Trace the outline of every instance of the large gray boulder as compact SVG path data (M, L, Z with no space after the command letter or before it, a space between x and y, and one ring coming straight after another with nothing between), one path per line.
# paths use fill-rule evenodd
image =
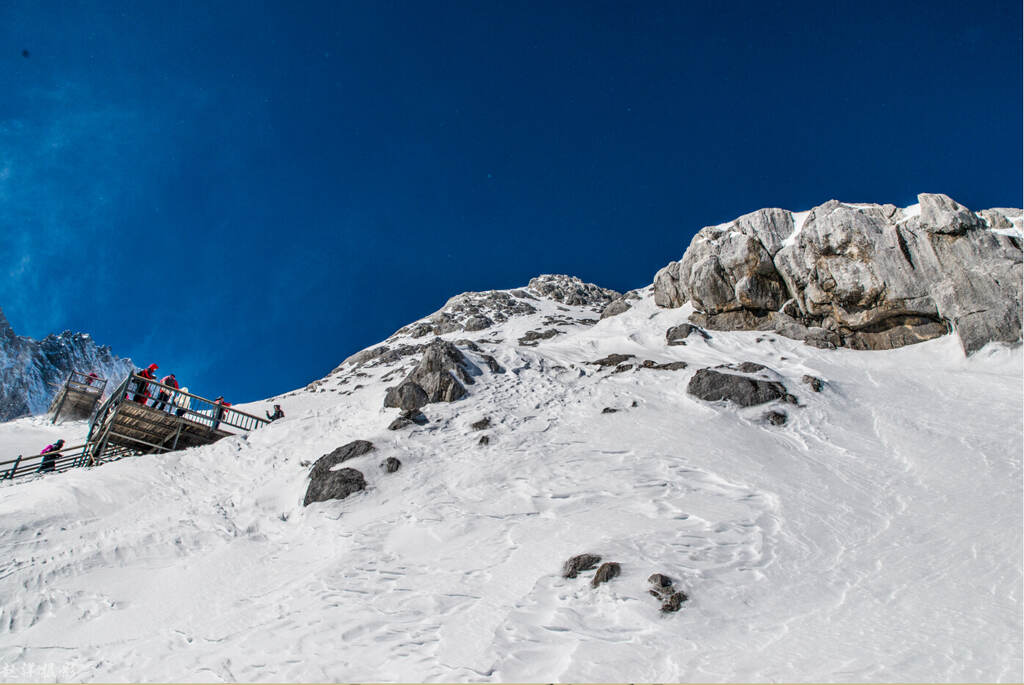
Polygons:
M742 407L748 407L773 401L787 399L786 387L780 382L764 380L705 368L697 371L691 379L686 390L689 394L706 401L730 401Z
M465 396L467 391L463 383L474 384L473 375L478 375L482 372L451 342L438 338L426 346L420 362L398 386L387 391L383 406L400 408L406 411L415 411L429 403L444 402L453 402Z
M320 458L314 463L309 475L310 481L302 506L307 506L312 503L334 499L343 499L353 493L365 489L366 484L362 472L351 468L337 468L341 463L369 453L376 448L370 441L356 440L338 448Z
M991 209L976 214L943 194L920 194L919 213L906 212L892 205L848 204L833 200L811 210L798 231L792 213L777 209L758 210L729 224L706 228L699 232L679 263L671 263L655 276L655 302L669 308L691 300L696 311L691 321L713 330L772 330L819 347L848 347L856 349L888 349L927 340L955 331L967 355L991 341L1016 342L1021 339L1022 242L1012 230L1020 210Z

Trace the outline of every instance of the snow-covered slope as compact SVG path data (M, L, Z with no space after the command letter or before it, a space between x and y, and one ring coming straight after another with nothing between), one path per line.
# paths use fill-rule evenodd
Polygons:
M668 347L665 330L687 321L692 308L658 309L648 287L623 314L596 323L595 304L570 305L527 291L530 308L482 330L446 333L481 370L462 401L424 406L429 424L388 431L399 410L382 408L386 388L398 384L419 358L422 326L406 327L377 350L350 359L324 380L278 399L288 417L247 436L163 456L148 456L0 487L0 659L13 681L49 673L72 680L406 681L1019 681L1022 677L1022 364L1020 347L991 344L967 359L952 335L890 351L822 350L771 333L721 332ZM741 408L696 400L685 389L699 368L745 361L769 366L800 403ZM374 442L375 451L344 463L364 473L369 488L346 499L302 506L311 460L357 438ZM592 589L589 572L571 581L559 575L564 560L585 551L621 564L622 575ZM691 597L677 614L662 614L646 583L655 572L670 575ZM643 360L688 362L682 371L641 368ZM636 355L623 366L592 364L612 353ZM779 427L764 420L765 410L784 411L789 422ZM826 381L820 394L800 381L808 373ZM395 474L378 467L390 455L403 462ZM491 355L504 371L491 370L483 355ZM490 428L470 428L487 416Z

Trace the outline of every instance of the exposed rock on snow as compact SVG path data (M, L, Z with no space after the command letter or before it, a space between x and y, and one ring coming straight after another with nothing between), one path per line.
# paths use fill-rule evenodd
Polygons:
M363 440L356 440L338 448L328 454L321 457L314 463L310 473L310 482L303 501L303 506L332 499L342 499L355 492L365 489L366 484L362 473L356 469L348 468L334 469L340 464L351 459L367 454L375 449L371 442Z
M423 388L413 381L405 380L398 386L388 390L385 396L384 403L384 407L396 407L406 411L415 411L424 406L430 402L429 398ZM399 424L398 428L403 427Z
M113 355L108 346L98 346L88 334L64 332L59 335L50 335L38 342L29 338L16 335L0 308L0 422L23 416L44 413L72 370L78 370L85 373L94 371L108 380L108 389L117 385L134 367L130 359L122 359Z
M787 394L785 386L779 382L762 380L732 373L725 373L708 368L697 370L687 386L687 393L706 401L730 401L742 407L752 406L786 398Z
M358 470L351 468L342 468L334 471L328 471L318 477L312 478L303 501L303 506L307 506L312 503L325 501L333 499L343 499L354 493L365 489L366 485L363 474Z
M601 313L600 319L606 319L626 312L631 308L624 298L619 298L608 304Z
M599 555L589 554L581 554L570 558L563 564L562 575L563 578L576 578L580 572L595 569L602 559Z
M635 355L627 354L614 353L590 363L603 367L608 366L616 366L636 357Z
M389 430L399 430L411 425L424 425L429 422L426 416L421 412L417 410L406 410L397 418L391 422L388 427Z
M666 340L669 346L680 345L686 345L685 341L690 335L695 333L705 340L712 338L708 333L699 327L688 323L684 323L666 330Z
M531 279L528 285L528 291L564 304L580 306L598 306L602 308L610 302L621 297L621 294L613 290L602 288L593 284L585 283L578 278L569 276L547 274Z
M399 469L401 465L401 461L395 457L388 457L382 463L381 461L380 467L388 473L394 473Z
M775 426L781 426L786 424L788 418L786 413L778 411L769 411L764 414L763 418L768 423Z
M537 331L531 330L517 340L520 346L536 346L539 341L552 338L562 332L554 328L543 331Z
M967 355L991 341L1016 342L1021 339L1021 295L1022 267L1020 235L996 232L1013 226L1011 219L1019 210L985 210L977 215L943 194L920 194L920 213L907 215L894 205L851 205L832 200L811 210L798 227L790 211L764 208L725 225L703 228L694 238L680 262L672 262L655 276L655 302L662 307L679 307L689 299L697 310L691 320L715 330L771 330L822 348L843 346L858 349L888 349L928 340L955 330Z
M681 607L682 603L688 600L688 595L684 592L675 590L673 582L669 577L658 573L654 573L647 579L651 585L650 594L662 601L661 612L666 613L677 612Z
M480 373L479 369L472 364L453 343L439 338L428 345L422 359L405 380L397 387L389 390L385 395L384 407L398 407L408 411L417 410L428 403L441 402L453 402L465 396L467 391L460 381L469 384L475 383L471 375Z
M824 381L817 377L810 375L803 375L801 381L806 384L815 392L821 392L824 387Z
M609 581L613 578L619 576L621 572L620 564L616 562L607 562L600 565L591 582L591 586L595 588L601 584Z
M491 426L491 422L489 417L485 417L475 422L470 425L471 430L475 431L484 430Z

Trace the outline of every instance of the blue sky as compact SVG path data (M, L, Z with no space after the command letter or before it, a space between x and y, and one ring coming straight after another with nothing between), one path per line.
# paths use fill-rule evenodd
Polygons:
M292 389L322 376L347 356L436 309L457 292L520 286L539 273L568 273L619 291L649 284L657 268L680 256L698 228L765 206L803 210L830 199L911 204L918 192L943 192L972 208L1022 205L1021 6L1019 2L402 2L50 2L3 0L0 4L0 250L5 261L0 304L17 332L38 338L60 329L84 330L142 366L154 360L200 394L244 402Z

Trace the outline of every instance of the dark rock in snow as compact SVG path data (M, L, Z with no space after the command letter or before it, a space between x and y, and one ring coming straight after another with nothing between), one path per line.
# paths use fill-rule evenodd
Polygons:
M609 407L605 407L602 411L602 414L610 414L618 412L618 410L614 408Z
M635 358L635 355L627 354L611 354L603 358L590 363L602 366L616 366L630 359Z
M542 332L536 331L529 331L522 337L517 340L520 346L536 346L540 340L549 339L561 333L561 331L552 328Z
M350 468L342 468L335 471L328 471L318 477L312 477L303 502L303 506L307 506L312 503L336 499L343 499L351 494L365 489L366 485L364 477L360 471Z
M562 571L562 577L567 578L576 578L580 572L590 570L596 567L601 560L601 556L590 554L582 554L570 558L564 563Z
M492 374L504 374L505 370L495 357L491 356L488 354L481 354L480 357Z
M394 473L400 468L401 464L400 460L394 457L388 457L385 461L381 462L380 467L388 473Z
M356 440L338 448L316 460L310 473L310 477L315 479L322 476L337 465L354 458L367 454L375 449L374 445L370 442L365 440Z
M489 417L484 417L484 418L475 422L470 424L470 428L474 431L484 430L491 426L491 422Z
M601 320L608 318L624 313L632 307L623 299L616 299L607 305L602 312L600 318Z
M611 372L614 374L622 373L630 370L635 367L631 364L620 364Z
M648 582L653 586L657 588L670 588L674 582L668 576L658 573L654 573L648 578Z
M428 403L441 402L452 402L465 396L467 391L460 381L470 384L474 383L472 375L480 373L479 369L468 360L454 344L439 338L426 346L422 359L399 386L388 391L384 401L384 407L399 407L407 411L416 410Z
M757 363L746 361L732 367L743 373L755 373L768 369L765 366Z
M396 407L408 411L414 411L429 403L429 398L423 388L413 381L407 379L398 386L388 390L385 396L384 403L384 407Z
M601 584L607 582L613 578L619 576L621 572L620 564L613 562L606 562L600 566L591 582L592 587L597 587Z
M811 389L815 392L821 392L824 387L824 381L817 377L809 375L804 375L802 378L802 382L810 386Z
M482 435L478 441L478 445L482 446L486 446L490 444L490 437L487 435Z
M684 602L688 600L688 595L681 591L673 593L663 601L661 608L661 612L665 613L669 613L678 611Z
M774 411L769 411L764 414L763 418L772 425L779 426L786 424L788 417L784 412Z
M685 323L668 329L666 333L666 338L668 345L685 345L685 339L694 333L698 334L705 340L712 338L708 333L699 327L689 323Z
M303 506L316 502L332 499L342 499L353 493L365 488L365 479L360 471L348 468L333 470L337 465L354 458L367 454L375 449L371 442L363 440L356 440L336 449L330 453L321 457L314 463L310 473L310 482L304 499Z
M681 370L687 368L688 364L683 361L674 361L676 362L671 362L659 364L655 365L653 368L657 370L667 370L672 371Z
M778 382L755 379L744 376L716 371L712 369L700 369L692 377L686 390L689 394L706 401L728 400L744 407L751 406L787 398L785 386Z

